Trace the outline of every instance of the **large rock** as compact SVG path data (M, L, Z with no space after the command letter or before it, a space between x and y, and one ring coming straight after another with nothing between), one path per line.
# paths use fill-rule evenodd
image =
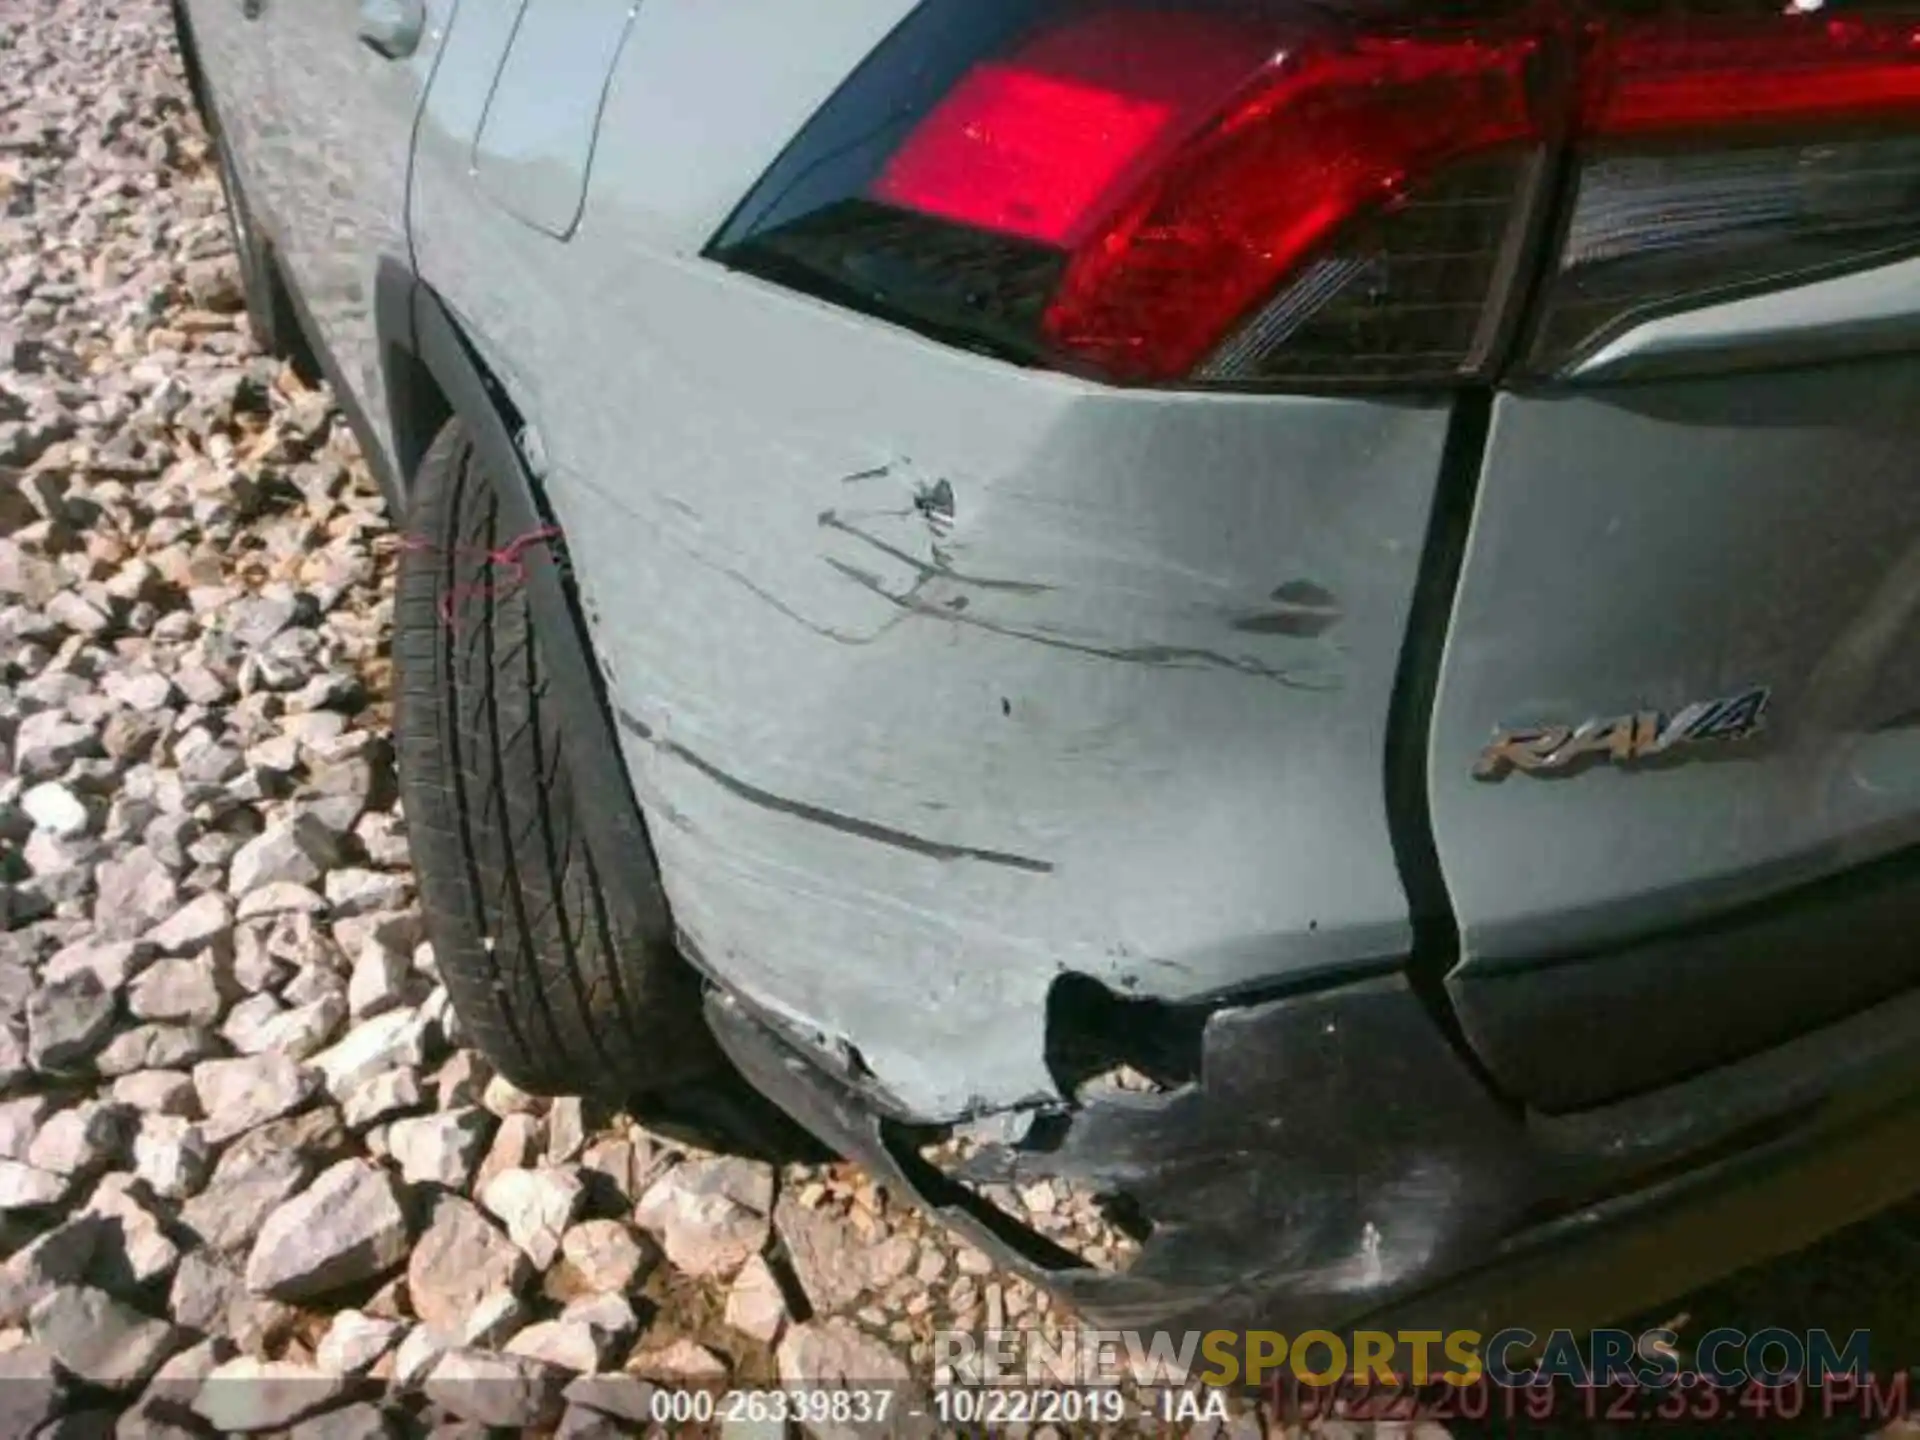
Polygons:
M430 1184L457 1191L466 1188L489 1141L496 1121L489 1113L475 1106L394 1122L388 1129L389 1154L401 1165L403 1179L411 1185Z
M339 1375L357 1375L369 1369L402 1340L407 1328L402 1322L367 1315L360 1311L349 1309L337 1314L314 1352L315 1365L323 1371Z
M536 1428L555 1423L564 1407L563 1392L570 1375L562 1370L538 1360L471 1349L459 1349L447 1351L437 1360L424 1388L430 1401L460 1418L490 1427Z
M148 847L140 846L102 864L95 874L97 893L94 915L97 932L107 940L123 940L137 937L173 914L178 909L178 885L162 860Z
M654 1422L654 1385L636 1376L615 1373L603 1375L584 1375L571 1382L564 1393L569 1404L634 1423L644 1428Z
M70 1177L39 1169L18 1161L0 1160L0 1212L38 1209L57 1204L64 1200L72 1188L73 1183Z
M725 1381L730 1373L726 1360L705 1346L685 1337L679 1337L661 1345L651 1346L637 1352L629 1358L626 1368L630 1373L683 1385L706 1386Z
M613 1335L584 1321L560 1319L537 1323L518 1332L505 1346L506 1354L528 1357L573 1373L593 1373L605 1367L613 1341Z
M103 1169L124 1154L133 1129L131 1112L111 1103L87 1102L54 1114L45 1120L29 1146L26 1159L33 1167L67 1176L89 1175Z
M619 1344L630 1340L640 1327L640 1318L633 1305L623 1294L604 1293L578 1296L568 1303L557 1318L566 1321L586 1324L602 1335L608 1344Z
M58 983L84 971L93 974L106 990L118 992L156 957L156 951L151 944L143 940L102 941L90 935L62 948L51 957L43 968L41 978L46 984Z
M494 1178L507 1171L529 1167L536 1163L545 1143L545 1123L541 1117L525 1113L508 1113L503 1116L491 1146L473 1181L473 1194L483 1194ZM498 1110L488 1106L491 1113L500 1114Z
M428 1325L419 1325L409 1331L392 1355L391 1379L395 1385L407 1389L417 1388L426 1379L441 1356L460 1345L458 1339Z
M424 1098L418 1072L410 1067L401 1067L379 1073L361 1081L345 1096L341 1108L347 1124L352 1129L363 1130L383 1120L421 1108Z
M128 1008L137 1019L158 1022L172 1022L211 1026L218 1022L226 1006L228 981L223 983L220 964L212 951L205 951L196 957L164 959L152 964L132 983L128 993Z
M487 1296L467 1316L459 1333L459 1343L488 1349L500 1349L531 1320L531 1310L526 1300L510 1291L498 1290Z
M268 1027L278 1017L286 1013L286 1008L273 993L253 993L230 1008L220 1028L220 1034L239 1055L257 1055L272 1049L272 1035Z
M233 858L227 888L240 897L267 885L284 884L310 886L321 880L327 866L338 856L338 839L326 828L303 814L272 824L240 848Z
M370 938L363 946L354 965L348 991L348 997L352 1013L357 1018L368 1019L404 1005L412 975L409 957Z
M417 1067L425 1062L425 1023L417 1010L402 1006L352 1027L340 1041L312 1057L311 1063L323 1073L329 1094L342 1099L363 1081L383 1071L403 1065Z
M194 1411L220 1432L229 1433L281 1430L310 1414L332 1405L344 1392L349 1381L314 1367L282 1361L265 1361L242 1355L220 1365L206 1378L195 1401Z
M904 1422L900 1433L931 1433L931 1425L915 1425L907 1418L914 1409L910 1372L905 1362L888 1347L844 1320L833 1319L792 1327L775 1351L780 1383L789 1389L811 1393L836 1390L869 1391L882 1387L894 1391L891 1409ZM820 1438L861 1435L865 1428L846 1424L808 1424L808 1433Z
M330 1109L318 1109L258 1128L231 1145L222 1155L203 1191L183 1205L180 1220L212 1250L233 1254L249 1248L270 1214L290 1198L345 1141L336 1114Z
M52 1354L44 1346L28 1343L0 1353L0 1436L47 1436L65 1405L65 1385Z
M193 1068L193 1079L205 1119L201 1124L208 1141L216 1145L300 1108L317 1092L321 1079L317 1072L281 1055L264 1054L240 1059L205 1061Z
M38 988L27 1005L28 1057L35 1070L61 1072L77 1068L102 1047L111 1032L116 999L93 973L84 971Z
M610 1207L631 1210L663 1167L644 1138L602 1139L588 1145L581 1155L585 1176L598 1201Z
M511 1170L501 1173L488 1184L480 1197L482 1205L505 1225L511 1239L526 1252L536 1268L544 1270L557 1258L565 1232L585 1199L585 1186L574 1169Z
M49 780L32 787L21 797L20 806L35 827L61 837L71 837L83 834L91 827L91 816L86 804L66 786Z
M724 1318L730 1327L763 1343L773 1343L789 1315L785 1295L775 1274L763 1257L756 1255L750 1258L735 1277L728 1291L724 1311Z
M624 1223L610 1220L588 1220L574 1226L564 1234L561 1249L566 1275L588 1293L624 1294L633 1288L648 1268L649 1253Z
M246 1270L247 1283L254 1292L288 1300L306 1299L381 1276L407 1257L409 1235L408 1220L389 1172L364 1160L348 1158L320 1174L306 1191L285 1203L269 1217L254 1245Z
M43 1234L8 1257L0 1267L0 1326L18 1325L26 1319L33 1306L60 1287L83 1283L91 1267L105 1228L97 1216L81 1215Z
M435 1200L426 1228L414 1247L407 1268L408 1291L416 1313L426 1325L446 1334L460 1334L468 1315L495 1291L518 1292L534 1273L529 1258L476 1207L460 1197L444 1195Z
M743 1159L724 1157L683 1163L664 1174L646 1191L635 1211L637 1221L658 1237L669 1260L680 1271L696 1278L731 1275L766 1245L770 1230L769 1212L773 1202L773 1179L770 1166Z
M358 868L343 868L330 871L325 878L324 891L334 915L342 917L391 911L405 904L413 887L408 876Z
M111 1389L128 1389L143 1383L186 1338L169 1322L143 1315L100 1289L83 1286L63 1286L43 1298L33 1308L29 1320L34 1341L49 1351L65 1370L88 1383Z
M830 1214L805 1208L792 1194L783 1194L774 1212L775 1225L795 1275L813 1312L822 1315L844 1310L858 1299L866 1287L865 1245L847 1223Z
M98 751L98 737L95 727L77 722L55 710L44 710L28 716L21 721L14 737L14 764L18 773L30 780L48 780L66 769L76 760Z
M260 885L244 894L237 909L237 919L243 922L277 917L312 916L324 911L326 903L322 896L305 886L283 881L277 881Z
M223 948L230 944L233 930L233 905L225 895L215 890L200 895L148 932L144 938L163 953L169 955L187 955L211 948Z
M338 993L326 992L311 1001L286 1010L266 1022L261 1028L259 1049L281 1055L290 1060L303 1061L314 1055L336 1037L347 1018L347 1004Z
M160 1196L178 1202L197 1193L206 1184L212 1163L212 1148L197 1123L174 1114L154 1113L143 1116L134 1141L135 1174Z
M50 1097L43 1095L28 1095L0 1103L0 1158L25 1162L34 1139L41 1125L54 1106Z
M109 1175L99 1183L82 1213L95 1218L104 1226L91 1274L97 1282L115 1293L130 1293L155 1284L172 1273L180 1258L180 1250L164 1229L160 1218L139 1198L137 1182L127 1175Z
M199 1440L206 1432L190 1408L205 1380L232 1352L232 1345L224 1339L208 1339L177 1352L158 1369L136 1403L123 1412L114 1432L116 1440Z
M227 1264L204 1251L192 1251L183 1256L169 1293L169 1310L176 1322L195 1331L227 1340L248 1354L263 1355L281 1342L301 1316L292 1306L249 1293L242 1276Z
M177 1069L220 1054L222 1047L210 1031L198 1026L155 1023L139 1026L114 1036L94 1057L94 1067L104 1076L121 1076L145 1069Z
M144 1115L172 1116L193 1119L199 1115L198 1099L189 1074L171 1070L136 1071L117 1078L110 1089L113 1101Z

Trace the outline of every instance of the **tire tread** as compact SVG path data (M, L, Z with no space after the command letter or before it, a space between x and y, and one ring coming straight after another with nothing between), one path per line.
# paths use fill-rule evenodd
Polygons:
M502 508L461 425L455 420L437 437L419 469L411 528L418 541L403 554L395 615L402 783L428 927L446 985L465 1029L505 1076L538 1093L652 1089L687 1078L713 1062L697 1009L687 1012L698 987L680 959L654 937L624 933L577 809L566 731L532 604L488 556L504 543Z

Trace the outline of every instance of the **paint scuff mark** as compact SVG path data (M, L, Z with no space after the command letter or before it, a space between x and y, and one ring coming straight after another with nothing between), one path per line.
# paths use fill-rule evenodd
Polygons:
M858 838L940 860L970 860L1036 874L1051 874L1055 868L1052 863L1009 852L950 844L828 810L812 804L777 795L742 780L667 737L661 736L640 718L623 709L615 712L621 728L685 763L735 795L761 807L815 823Z
M901 617L896 616L870 634L856 634L814 621L789 605L734 567L719 564L683 547L683 553L742 587L780 614L814 634L843 646L862 647L871 644L890 631Z
M1313 692L1326 692L1340 688L1337 678L1307 676L1273 667L1252 658L1226 655L1202 648L1168 645L1108 647L1070 639L1038 629L1006 624L930 602L919 595L919 584L903 594L888 590L876 575L830 557L825 562L850 580L905 611L931 616L1056 649L1103 659L1172 668L1219 668L1253 676L1290 688Z
M1041 583L977 576L953 570L939 563L930 563L853 524L836 511L829 509L819 514L818 525L847 534L915 571L922 582L938 579L978 589L1025 595L1038 595L1052 592L1056 587Z
M1336 595L1324 587L1307 580L1294 580L1281 585L1273 591L1271 599L1281 608L1239 618L1233 621L1234 628L1245 633L1276 634L1296 638L1316 638L1344 617Z
M955 506L954 493L950 482L943 478L930 487L923 486L917 491L914 501L915 508L938 530L950 528L955 519Z
M1909 709L1878 722L1869 727L1869 733L1882 733L1911 728L1920 728L1920 709Z

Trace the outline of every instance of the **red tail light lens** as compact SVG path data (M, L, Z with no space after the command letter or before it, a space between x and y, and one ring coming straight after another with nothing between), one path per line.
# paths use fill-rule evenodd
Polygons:
M1705 0L1449 0L1422 7L1356 0L1345 11L1304 0L927 0L841 89L743 205L713 246L725 262L994 354L1123 383L1377 385L1493 378L1515 348L1533 372L1561 372L1641 317L1867 262L1920 237L1920 151L1907 135L1920 115L1920 26L1873 5L1820 10L1821 1ZM1566 157L1557 225L1544 224L1555 157ZM1517 308L1538 290L1524 329Z
M1884 114L1903 115L1920 105L1920 30L1913 21L1824 15L1817 4L1805 12L1665 17L1652 20L1624 20L1597 30L1588 58L1581 128L1589 135L1689 134L1766 125L1853 122Z
M1397 209L1454 163L1504 151L1508 183L1494 201L1501 231L1517 209L1511 202L1525 170L1520 161L1543 137L1528 98L1527 75L1540 43L1530 35L1501 41L1443 33L1299 42L1297 49L1275 51L1227 105L1216 107L1166 164L1146 179L1072 255L1042 323L1054 345L1112 376L1152 380L1184 376L1209 356L1233 325L1343 229L1362 217ZM1405 353L1399 374L1457 372L1473 364L1472 332L1458 333L1446 353ZM1486 274L1464 266L1454 303L1477 319L1487 300ZM1391 307L1406 297L1387 293L1377 302Z
M836 99L829 111L865 109L868 131L888 134L854 164L808 142L782 162L718 244L725 259L1001 352L1122 382L1449 378L1475 371L1485 357L1493 271L1545 136L1535 105L1539 37L1494 15L1373 25L1339 21L1301 0L1239 0L1178 4L1138 0L1057 0L995 7L990 0L932 0ZM968 6L1000 11L1004 23L929 102L885 111L887 90L926 30L950 32ZM840 183L823 187L816 170L837 163ZM809 188L812 204L786 203L793 184ZM826 132L858 129L830 112Z
M1127 180L1165 165L1182 140L1270 60L1271 37L1255 27L1204 14L1102 10L1036 33L1009 56L979 64L918 124L869 188L873 199L991 231L1075 249Z

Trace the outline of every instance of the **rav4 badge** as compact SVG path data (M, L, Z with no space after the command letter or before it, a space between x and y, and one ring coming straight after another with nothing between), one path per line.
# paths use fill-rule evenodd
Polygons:
M1661 758L1683 758L1690 749L1711 742L1737 741L1754 735L1764 724L1771 690L1757 686L1728 698L1693 703L1671 715L1647 710L1606 719L1590 719L1577 726L1548 726L1498 729L1473 766L1473 776L1483 780L1501 780L1511 771L1544 775L1565 774L1591 763L1629 764Z

